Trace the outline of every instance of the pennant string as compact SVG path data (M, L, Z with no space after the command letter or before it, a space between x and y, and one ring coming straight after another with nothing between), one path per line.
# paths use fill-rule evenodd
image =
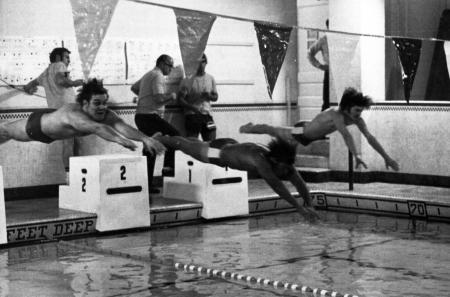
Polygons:
M232 19L240 21L265 23L269 25L275 26L279 26L290 27L301 30L305 30L322 32L327 33L334 33L346 35L359 36L379 38L390 39L396 39L403 38L415 40L428 41L442 41L440 42L450 41L445 39L431 37L427 38L423 37L413 37L397 35L386 35L363 33L358 33L338 30L320 29L322 28L309 27L294 25L283 24L274 22L270 22L263 20L258 20L235 16L214 13L193 9L181 8L174 6L147 1L141 0L126 0L126 1L150 5L173 9L177 9L195 12L200 12L214 15L218 17Z

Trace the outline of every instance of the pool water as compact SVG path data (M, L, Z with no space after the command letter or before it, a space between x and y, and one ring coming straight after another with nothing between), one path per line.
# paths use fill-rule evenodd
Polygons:
M270 279L361 296L450 296L450 224L356 214L327 212L320 212L322 219L318 224L306 223L295 213L289 213L182 226L137 233L85 238L63 243L50 243L17 247L0 250L0 296L7 296L302 296L301 293L237 281L209 277L198 273L190 273L175 269L173 263L180 262ZM113 251L134 256L134 258L113 255L107 251Z

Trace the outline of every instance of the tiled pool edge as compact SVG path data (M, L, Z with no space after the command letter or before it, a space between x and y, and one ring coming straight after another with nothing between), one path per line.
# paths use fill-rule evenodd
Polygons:
M413 197L403 197L354 193L334 191L325 191L318 190L310 192L313 198L313 205L320 210L325 210L401 217L424 220L443 222L450 222L450 203L435 202ZM7 224L8 244L25 244L98 234L95 229L96 214L77 214L72 218L55 218L38 221ZM201 217L202 205L193 203L187 207L183 205L158 206L150 208L151 226L147 229L167 227L186 224L207 222ZM254 216L295 210L286 202L273 194L251 197L249 199L249 216ZM234 218L223 218L225 220ZM301 203L302 199L298 198Z

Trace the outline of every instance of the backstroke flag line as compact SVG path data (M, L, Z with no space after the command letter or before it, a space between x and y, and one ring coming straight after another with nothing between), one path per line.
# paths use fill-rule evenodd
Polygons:
M279 73L283 63L289 43L290 35L292 27L284 27L274 24L267 24L258 22L254 22L255 30L256 30L262 64L265 75L270 99L272 95L277 79Z
M216 15L180 9L173 9L176 16L180 50L183 62L185 73L187 77L195 74L199 64L200 59L205 49L213 23L216 19Z
M89 77L90 72L98 51L101 45L110 23L113 13L119 0L104 0L100 1L82 0L70 0L72 10L74 25L82 68L85 79Z

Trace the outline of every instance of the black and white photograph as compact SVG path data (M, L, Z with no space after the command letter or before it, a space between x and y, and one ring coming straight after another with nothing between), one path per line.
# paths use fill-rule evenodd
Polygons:
M0 0L0 297L274 297L283 296L324 297L449 297L450 289L450 0Z

